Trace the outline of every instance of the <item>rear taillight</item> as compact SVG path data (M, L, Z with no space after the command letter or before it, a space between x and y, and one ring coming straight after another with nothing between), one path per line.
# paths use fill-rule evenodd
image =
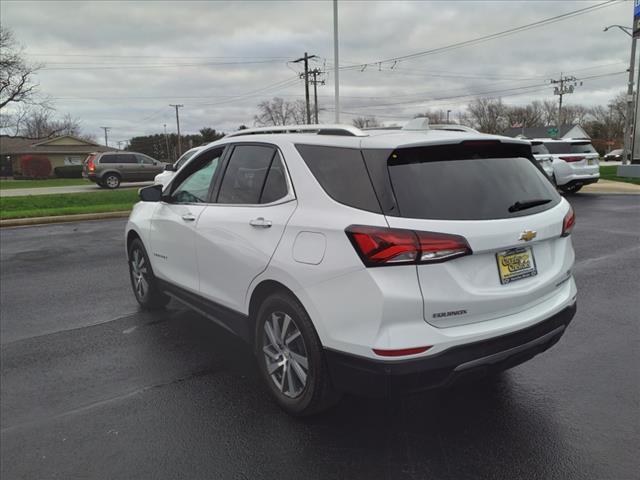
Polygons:
M562 236L563 237L570 235L574 227L576 218L573 208L570 205L568 213L565 216L563 221Z
M583 156L560 156L559 158L564 161L569 163L576 162L584 160L585 157Z
M365 265L369 267L405 264L437 263L473 253L466 239L461 236L441 233L356 225L352 225L345 230L354 247Z
M94 162L92 158L90 158L87 162L87 169L90 173L91 172L95 171L95 166Z

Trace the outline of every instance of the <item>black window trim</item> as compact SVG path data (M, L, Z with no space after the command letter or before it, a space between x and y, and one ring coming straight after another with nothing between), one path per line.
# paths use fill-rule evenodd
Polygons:
M285 158L281 150L277 145L265 142L235 142L227 144L228 150L223 160L224 162L221 169L221 173L216 180L210 196L210 205L230 207L268 207L290 202L296 199L296 196L293 184ZM269 166L269 170L277 154L279 154L285 170L285 180L287 184L287 191L286 195L273 202L261 204L262 203L252 204L241 204L219 203L218 198L223 179L226 173L227 167L234 150L239 146L258 146L269 147L274 151ZM259 201L262 195L269 171L267 171L261 190Z
M192 202L177 202L173 200L173 195L177 187L189 176L197 170L193 171L190 170L188 165L177 173L171 181L169 191L163 193L162 200L164 203L178 205L197 205L199 206L210 205L214 189L221 174L222 168L225 164L226 159L229 154L230 149L228 144L223 145L217 145L197 153L196 155L191 157L189 163L193 160L197 162L197 158L213 150L222 149L222 153L220 157L220 163L210 182L209 189L206 202L200 202L196 203Z

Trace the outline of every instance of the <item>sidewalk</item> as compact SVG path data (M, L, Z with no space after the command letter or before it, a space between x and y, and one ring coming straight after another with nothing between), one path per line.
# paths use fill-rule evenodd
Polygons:
M600 179L597 183L588 185L582 188L579 193L619 194L633 194L640 195L640 185L622 182Z
M33 195L63 194L72 193L81 193L92 192L109 191L108 189L104 189L94 184L89 184L85 185L66 186L56 187L25 188L15 189L8 189L0 190L0 197L13 197ZM153 182L123 182L120 188L139 188L153 184Z

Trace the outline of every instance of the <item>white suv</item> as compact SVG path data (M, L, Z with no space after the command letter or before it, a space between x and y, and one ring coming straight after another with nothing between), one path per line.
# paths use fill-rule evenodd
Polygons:
M464 377L480 375L514 366L549 348L559 339L576 312L576 288L572 274L574 255L570 234L576 218L568 202L558 194L534 160L528 141L475 133L432 130L369 131L335 125L242 130L207 146L179 171L164 191L159 184L142 189L126 227L126 241L133 291L144 308L161 308L173 297L245 339L253 346L261 373L272 395L285 411L295 415L313 414L336 402L342 391L380 397L450 385Z
M564 139L560 140L546 139L534 139L532 142L542 141L553 158L553 167L555 180L556 184L560 190L566 193L576 193L585 185L596 183L600 179L599 164L599 155L589 140L583 139Z

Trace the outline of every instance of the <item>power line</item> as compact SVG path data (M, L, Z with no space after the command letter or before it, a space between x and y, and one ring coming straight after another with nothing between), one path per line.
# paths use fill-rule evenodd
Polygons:
M384 59L371 62L347 66L339 66L339 70L347 70L360 69L363 71L368 67L391 63L395 65L400 62L435 54L481 43L535 28L551 24L611 6L622 0L607 0L606 2L572 11L513 28L463 41L431 49L404 55Z
M72 67L44 67L39 70L45 71L68 70L115 70L138 69L170 68L185 67L216 66L227 65L225 66L234 65L265 64L268 63L282 63L278 60L265 60L261 61L250 61L228 62L216 62L194 63L184 63L162 64L152 65L154 64L132 64L116 66L110 65L94 66Z

